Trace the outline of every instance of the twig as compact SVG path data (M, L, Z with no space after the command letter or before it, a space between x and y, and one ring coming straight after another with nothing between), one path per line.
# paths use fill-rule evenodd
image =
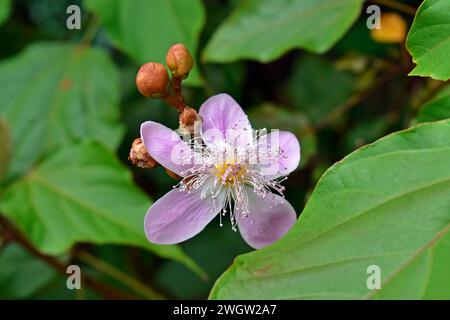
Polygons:
M137 293L148 299L154 300L158 300L165 299L162 295L154 290L143 284L134 278L102 260L96 257L85 251L79 250L75 252L75 257L80 260L90 265L96 269L108 275L112 278L120 282Z
M81 44L88 45L93 41L97 33L98 29L100 26L100 20L96 15L92 15L90 20L82 37L80 41Z
M318 122L315 127L318 130L322 129L334 121L345 113L349 110L356 106L362 101L381 88L388 83L399 74L402 68L396 68L395 70L388 74L383 78L376 81L374 85L364 91L358 92L351 96L350 97L327 114L320 120Z
M54 257L41 253L8 221L4 217L0 215L0 224L7 233L8 239L19 244L31 254L47 263L51 267L63 276L67 276L66 269L67 271L67 266ZM81 274L82 279L82 283L91 289L99 293L104 297L108 299L124 299L128 300L133 299L137 299L137 297L131 294L124 292L100 282L84 273Z
M415 7L402 3L392 0L373 0L370 2L372 2L379 5L391 8L409 15L415 16L416 10L417 10Z

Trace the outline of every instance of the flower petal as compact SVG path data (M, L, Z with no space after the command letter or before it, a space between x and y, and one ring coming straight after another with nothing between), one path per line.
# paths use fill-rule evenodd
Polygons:
M282 237L294 224L297 218L295 211L288 201L278 195L272 194L268 194L264 199L258 196L250 189L248 189L249 213L245 216L241 213L237 212L236 220L240 232L245 241L253 248L258 249L270 244Z
M153 243L162 244L175 244L186 240L198 234L217 214L224 207L224 195L219 196L215 201L211 198L201 199L199 190L189 193L178 189L174 189L161 198L152 205L148 211L145 218L145 232L148 240Z
M194 152L180 137L177 133L161 124L151 121L146 121L141 126L141 137L148 152L156 161L166 168L174 172L180 176L186 176L185 171L192 167L194 162Z
M234 142L237 137L239 141L235 143L244 144L252 141L252 131L250 123L245 113L236 101L232 97L227 94L219 94L209 98L200 108L199 114L202 118L202 138L207 143L219 142L227 140L230 142Z
M286 176L296 169L298 167L301 157L300 144L297 138L293 133L285 131L279 131L277 130L259 138L258 143L262 151L269 149L274 149L279 147L281 151L276 162L271 161L267 163L261 163L261 173L274 179L281 176Z

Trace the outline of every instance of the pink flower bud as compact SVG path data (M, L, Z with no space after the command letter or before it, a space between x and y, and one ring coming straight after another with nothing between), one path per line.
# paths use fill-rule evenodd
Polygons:
M187 48L182 44L174 44L168 51L166 57L166 62L168 67L171 71L174 77L181 78L186 78L193 67L193 59Z
M181 112L179 116L179 129L182 134L188 134L193 135L195 132L195 126L196 122L199 123L201 122L201 118L198 114L196 110L188 106L186 106Z
M162 64L153 62L149 62L141 66L136 77L136 84L138 89L140 93L146 97L157 98L162 96L167 93L167 88L169 81L168 74L166 68Z

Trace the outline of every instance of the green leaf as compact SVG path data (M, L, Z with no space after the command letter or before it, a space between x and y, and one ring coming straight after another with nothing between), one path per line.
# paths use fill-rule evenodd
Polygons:
M350 97L356 86L355 76L347 72L337 70L331 62L316 56L308 55L297 61L293 68L292 76L291 74L287 88L288 101L301 111L304 112L315 122L322 120L327 114ZM329 85L324 90L324 83Z
M133 245L145 248L165 258L170 258L183 263L199 273L199 267L176 246L160 246L149 243L145 237L143 224L144 216L150 205L149 199L134 185L131 175L108 150L98 144L84 143L79 145L68 146L56 152L19 181L8 188L2 197L0 204L0 211L19 228L39 250L47 254L56 255L66 252L75 242L89 242L99 244L110 244Z
M35 258L21 247L19 245L11 243L0 251L0 299L20 299L27 298L31 296L48 283L56 276L56 272L52 269L44 262Z
M0 181L2 180L9 164L11 153L11 142L10 131L9 127L5 121L1 118L0 119Z
M333 46L351 26L360 13L362 0L349 0L345 1L339 0L268 0L264 1L254 0L243 0L239 4L232 13L213 35L203 54L204 60L218 62L228 62L243 58L254 59L264 62L274 60L293 48L303 48L316 53L323 53Z
M425 0L418 9L412 26L408 34L406 45L408 50L412 56L413 60L417 65L409 75L418 76L429 76L435 79L442 80L448 80L450 77L450 2L447 0Z
M11 10L11 0L0 0L0 25L4 23L8 18L10 14Z
M116 68L109 58L102 50L66 44L52 43L39 43L28 47L22 54L0 63L0 117L4 117L11 127L14 150L12 157L9 176L18 176L29 168L41 154L50 151L73 140L93 139L102 143L110 149L115 149L121 140L123 129L119 121L119 76Z
M450 85L447 85L439 91L437 95L430 101L425 104L421 109L417 117L418 122L423 122L443 120L449 118L450 118Z
M86 7L99 16L110 38L117 47L141 64L151 61L165 63L165 58L168 48L176 43L183 43L195 57L197 51L199 35L205 21L205 15L203 6L200 0L129 0L125 1L119 0L85 0ZM193 85L201 85L201 80L198 68L194 67L186 83Z
M244 297L248 299L335 299L386 298L450 298L448 267L450 263L450 165L450 120L423 124L404 131L392 134L354 152L330 168L321 178L297 223L286 236L274 244L261 250L237 257L233 265L218 279L209 297L216 299L230 299ZM367 267L375 264L381 268L381 290L370 291L367 286Z

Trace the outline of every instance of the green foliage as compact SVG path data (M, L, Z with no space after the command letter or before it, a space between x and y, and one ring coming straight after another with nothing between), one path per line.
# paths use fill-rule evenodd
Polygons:
M450 196L450 120L422 125L383 138L373 144L356 151L329 169L323 176L316 187L296 226L281 240L267 248L238 257L232 267L225 272L216 283L211 293L211 299L234 299L244 296L248 299L304 299L415 298L450 298L448 267L450 260L448 253L450 242L450 204L448 200ZM366 287L367 269L371 265L378 265L382 273L381 291L371 291Z
M119 0L85 0L86 6L101 18L102 22L114 44L141 64L151 61L165 63L166 52L171 45L181 42L187 46L192 53L196 56L199 34L203 26L205 18L202 4L200 0L129 0L125 1ZM201 80L198 68L194 68L188 79L188 84L199 85Z
M0 299L9 299L28 298L35 293L50 281L57 273L53 270L44 262L35 258L20 246L16 244L10 244L0 251Z
M11 0L0 0L0 25L4 23L8 18L10 14L11 8Z
M139 246L152 251L161 256L182 262L198 271L197 267L176 246L159 246L151 244L145 238L142 221L151 201L133 184L129 173L109 151L97 144L83 143L83 144L65 147L55 153L35 168L22 179L8 188L2 198L0 210L23 231L36 247L46 253L54 255L61 254L68 250L74 243L82 241L101 244L110 243Z
M40 253L59 257L61 264L79 263L90 280L129 295L191 299L205 298L216 281L209 297L217 299L306 298L373 299L450 298L449 282L450 120L450 85L426 78L407 77L412 62L404 49L405 43L384 44L372 38L362 0L234 0L230 1L174 0L65 0L49 7L50 1L17 0L12 11L12 0L0 0L0 36L2 40L0 75L0 214ZM139 65L151 61L164 62L167 49L176 42L183 42L194 55L197 62L182 92L188 105L197 108L209 97L222 91L231 94L244 108L254 127L291 131L300 139L302 160L298 169L284 182L286 198L301 215L290 233L273 245L244 255L251 250L225 219L223 229L216 220L200 234L179 246L161 246L149 243L144 235L144 216L152 203L179 182L169 177L161 166L150 171L134 167L127 160L131 143L139 134L140 123L147 120L158 121L175 130L178 126L178 113L161 99L145 99L136 91L135 78ZM83 291L67 291L64 275L60 275L37 254L32 256L15 240L15 232L0 228L0 298L86 299L110 297L95 285L83 287ZM445 80L450 78L450 8L447 0L425 0L412 21L420 1L402 1L401 7L386 0L381 10L399 12L410 30L406 45L417 66L410 74ZM68 30L65 25L68 4L82 5L82 30ZM367 288L367 266L377 265L381 267L382 289L374 292ZM389 135L368 146L364 145L416 122L428 122ZM208 272L209 279L195 261Z
M88 138L101 142L111 150L115 150L121 140L123 129L119 121L119 76L116 68L107 55L100 49L57 43L38 43L28 47L23 53L0 63L0 115L10 124L14 148L9 175L15 177L26 171L41 155L67 143Z
M269 0L265 1L251 0L246 0L239 3L232 13L211 38L203 54L205 61L224 62L229 62L245 58L266 62L276 59L286 52L294 48L303 48L313 52L322 53L326 51L343 36L356 19L360 12L362 0L325 0L321 1L313 0Z
M430 101L425 104L421 109L417 117L417 121L420 122L436 121L445 119L450 118L450 85L447 85L439 91L435 97Z
M420 7L416 14L414 22L409 32L406 45L413 58L413 61L418 65L411 71L410 75L419 76L429 76L435 79L442 80L448 80L450 76L450 2L446 0L425 0Z
M290 101L295 107L304 112L315 122L320 120L334 108L347 99L353 91L355 86L355 80L353 76L346 72L336 70L335 66L329 61L313 56L306 56L299 60L293 67L293 69L287 90ZM326 94L323 93L323 83L330 83L326 90Z

